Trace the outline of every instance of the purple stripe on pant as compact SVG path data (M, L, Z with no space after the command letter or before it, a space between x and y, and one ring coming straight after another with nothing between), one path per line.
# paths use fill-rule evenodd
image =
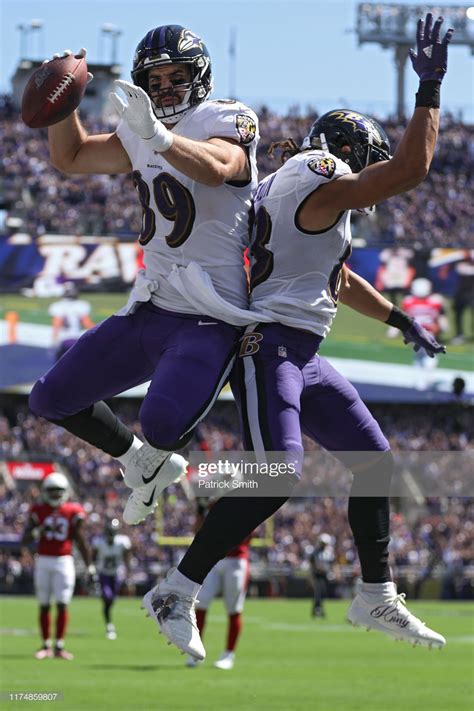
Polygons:
M260 324L254 331L264 336L257 344L255 352L238 357L232 378L234 392L240 407L246 448L258 451L288 451L300 455L303 451L301 431L331 452L355 451L387 451L389 445L379 426L354 387L323 358L316 354L322 339L314 334L278 324Z

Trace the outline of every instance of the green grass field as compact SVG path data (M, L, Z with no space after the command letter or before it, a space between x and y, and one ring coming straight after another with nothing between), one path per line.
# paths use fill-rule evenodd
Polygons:
M341 304L331 333L322 346L321 353L326 356L405 364L413 363L413 354L412 349L404 345L401 338L391 339L387 338L385 325L362 316ZM0 319L8 311L17 311L21 321L39 324L50 324L51 320L48 316L48 306L54 299L32 299L14 294L4 294L1 300ZM463 370L474 370L474 345L472 339L461 346L448 345L448 353L439 359L439 367ZM126 303L126 295L114 293L102 294L91 293L83 295L92 305L92 317L95 322L102 321ZM471 315L465 312L465 334L472 334ZM454 335L452 330L447 335L447 341ZM454 320L449 318L450 324Z
M227 672L214 669L212 663L222 652L226 625L223 607L219 600L211 610L205 635L208 659L202 666L192 669L184 667L184 659L174 647L168 647L152 621L145 618L137 599L123 598L117 603L115 617L119 638L113 642L105 640L100 613L100 600L91 598L76 598L72 603L68 647L76 656L75 661L51 660L37 661L32 656L39 644L36 629L36 602L31 598L2 597L1 692L44 691L62 692L64 700L47 706L65 711L114 709L118 711L152 710L169 711L221 710L256 711L470 711L474 706L473 662L474 640L474 604L463 603L419 602L409 605L422 619L446 636L448 643L443 651L411 647L374 632L353 628L345 623L346 600L327 603L327 617L324 621L310 619L310 600L247 600L244 627L234 670ZM4 708L22 708L27 702L4 702ZM48 702L36 702L34 706L45 706Z

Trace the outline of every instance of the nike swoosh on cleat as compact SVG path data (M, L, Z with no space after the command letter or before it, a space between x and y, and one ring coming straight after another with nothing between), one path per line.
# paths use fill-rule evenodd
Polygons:
M142 475L142 480L144 484L147 484L151 482L157 475L169 457L166 457L161 464L157 466L153 473L150 477L146 477Z
M144 501L142 502L145 506L150 507L153 503L153 498L155 493L156 487L157 486L155 486L150 497L148 501Z
M198 326L216 325L217 325L217 322L204 322L200 320L198 322Z

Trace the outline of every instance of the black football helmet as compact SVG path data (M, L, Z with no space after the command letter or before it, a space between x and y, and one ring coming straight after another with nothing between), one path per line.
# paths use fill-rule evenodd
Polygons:
M302 150L311 148L327 150L350 166L352 172L357 173L367 166L377 162L391 159L389 139L385 131L374 119L354 111L340 109L328 112L315 121L301 146Z
M142 88L148 93L148 70L154 67L170 64L185 64L191 68L191 81L180 86L187 89L184 100L178 106L162 106L154 94L152 101L156 116L167 123L177 123L191 108L204 101L212 91L212 77L210 56L205 45L201 39L191 31L179 25L165 25L149 31L136 48L131 75L134 83Z

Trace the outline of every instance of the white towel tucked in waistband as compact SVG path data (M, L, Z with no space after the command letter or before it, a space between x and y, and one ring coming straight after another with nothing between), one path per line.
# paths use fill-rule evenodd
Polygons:
M217 293L210 277L196 262L192 262L186 267L179 267L175 264L167 279L169 283L201 314L215 318L236 326L245 326L260 321L272 321L269 317L258 314L258 319L254 312L240 308L228 302Z
M115 315L122 316L133 314L139 305L150 300L152 293L159 289L159 282L156 280L147 279L145 269L140 269L137 273L136 280L128 299L127 304L118 311Z

